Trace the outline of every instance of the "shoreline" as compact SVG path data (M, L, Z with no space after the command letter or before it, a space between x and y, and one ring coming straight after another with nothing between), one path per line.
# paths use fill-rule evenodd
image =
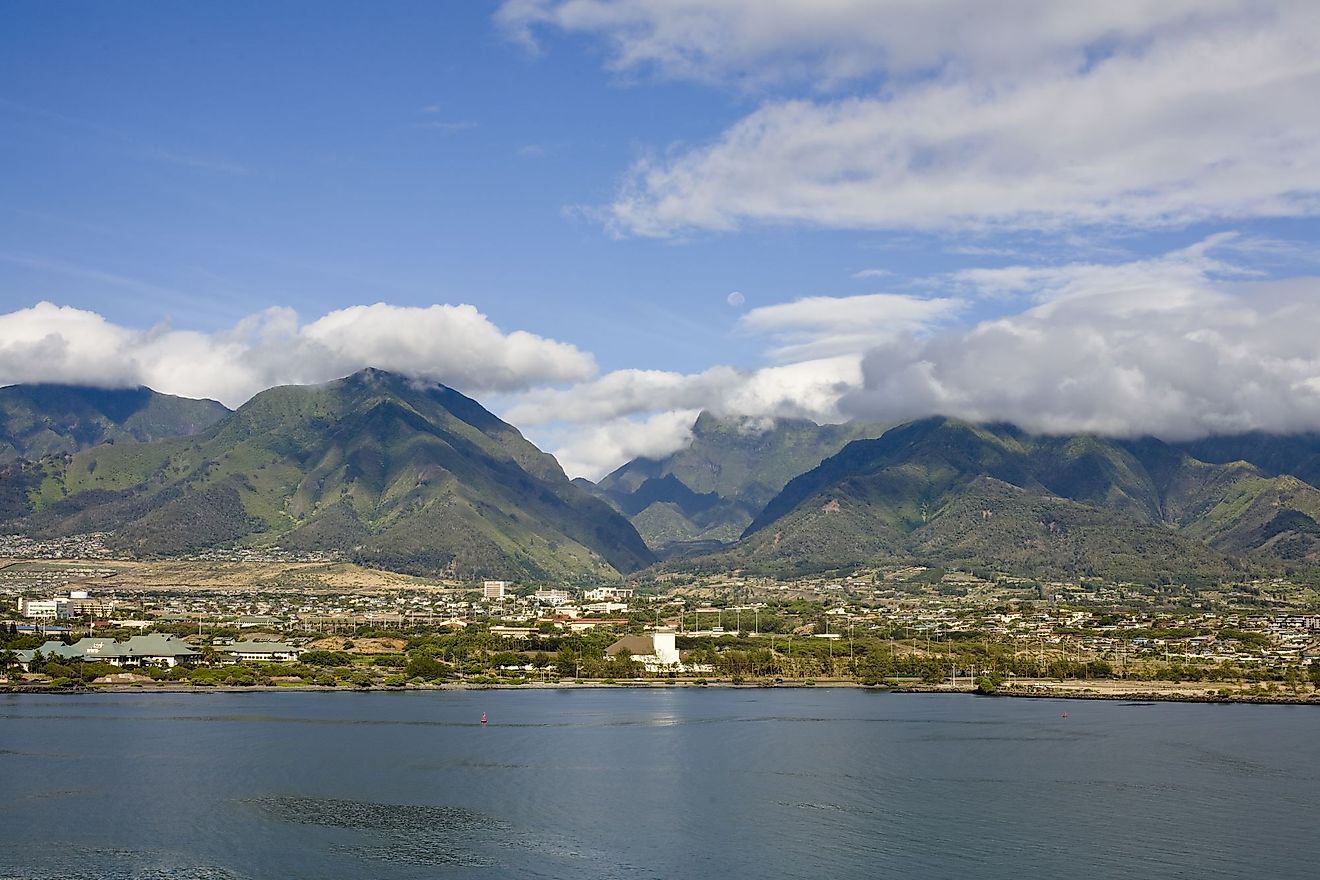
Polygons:
M1305 695L1297 694L1210 693L1185 689L1097 691L1093 689L1033 684L1030 689L1009 687L990 694L978 694L974 688L922 685L872 685L847 681L786 681L779 683L734 683L725 681L705 682L679 680L675 681L583 682L572 681L513 684L478 684L456 683L401 687L327 687L315 685L267 686L220 685L209 687L132 684L101 685L79 688L58 688L45 685L0 685L0 695L43 694L74 696L97 694L229 694L286 692L309 693L405 693L492 690L558 690L581 689L646 690L675 688L729 690L820 689L855 689L894 694L963 694L989 698L1112 701L1153 703L1158 702L1320 706L1320 692Z

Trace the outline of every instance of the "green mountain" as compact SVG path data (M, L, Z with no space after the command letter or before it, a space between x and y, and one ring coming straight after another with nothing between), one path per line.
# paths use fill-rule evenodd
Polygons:
M214 400L197 400L158 393L147 388L109 389L57 384L28 384L0 388L0 462L74 452L104 443L143 442L195 434L211 426L231 412Z
M1247 462L1270 474L1295 476L1312 485L1320 486L1320 434L1308 433L1284 435L1261 432L1249 432L1243 434L1207 437L1200 440L1177 444L1178 448L1200 460L1212 463Z
M816 570L886 560L989 567L1022 574L1099 575L1142 582L1225 577L1245 566L1311 563L1320 557L1320 490L1293 476L1276 476L1245 462L1209 463L1156 439L1118 440L1087 436L1039 436L1005 425L976 425L935 417L893 428L878 439L857 441L794 480L760 512L736 546L705 561L710 564L756 566L784 570Z
M200 435L148 444L103 446L10 471L0 482L24 486L25 510L13 511L15 491L0 492L0 513L9 506L12 529L39 537L105 531L116 549L142 556L168 556L228 544L340 551L366 564L403 571L540 580L584 576L608 577L649 564L654 558L630 524L607 505L570 483L555 460L472 400L444 386L419 384L390 373L367 370L325 385L273 387Z
M734 541L760 511L792 478L812 468L856 438L879 436L878 427L864 424L819 425L804 419L720 418L703 411L693 425L691 442L684 448L662 459L640 458L632 460L602 479L592 490L628 517L651 548L671 552L695 545L699 547Z

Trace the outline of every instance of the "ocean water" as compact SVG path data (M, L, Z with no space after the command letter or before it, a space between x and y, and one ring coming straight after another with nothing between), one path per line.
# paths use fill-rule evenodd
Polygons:
M151 878L373 880L377 878L1240 878L1320 878L1320 708L1300 706L1145 704L886 694L846 689L676 690L0 695L0 879Z

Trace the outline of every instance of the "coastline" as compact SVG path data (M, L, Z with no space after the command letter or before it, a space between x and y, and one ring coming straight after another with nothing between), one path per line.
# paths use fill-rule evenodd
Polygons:
M1074 700L1132 702L1231 703L1271 705L1320 705L1320 691L1309 694L1218 692L1213 688L1168 687L1151 690L1110 689L1096 690L1093 685L1117 682L1088 682L1088 687L1076 687L1061 683L1034 682L1028 687L1007 687L990 694L978 694L974 688L933 685L872 685L843 680L787 681L775 683L683 680L639 681L623 682L575 681L510 684L472 684L459 682L401 687L327 687L315 685L253 686L221 685L208 687L182 686L175 684L110 684L79 688L61 688L44 685L0 685L1 695L46 694L77 696L96 694L179 694L296 692L301 693L404 693L483 690L656 689L770 690L779 689L857 689L896 694L956 694L977 695L988 698Z

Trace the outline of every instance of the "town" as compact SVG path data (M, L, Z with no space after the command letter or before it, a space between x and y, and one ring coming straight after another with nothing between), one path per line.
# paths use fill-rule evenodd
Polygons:
M613 585L553 586L411 578L334 562L266 558L130 564L102 558L66 559L14 560L0 568L0 600L12 611L0 627L0 660L6 688L161 687L269 687L380 688L647 684L804 685L846 684L924 690L977 690L983 693L1142 694L1175 698L1311 698L1320 682L1320 611L1309 587L1278 581L1196 589L1095 582L1037 582L986 573L912 567L783 581L732 574L706 577L668 574Z

